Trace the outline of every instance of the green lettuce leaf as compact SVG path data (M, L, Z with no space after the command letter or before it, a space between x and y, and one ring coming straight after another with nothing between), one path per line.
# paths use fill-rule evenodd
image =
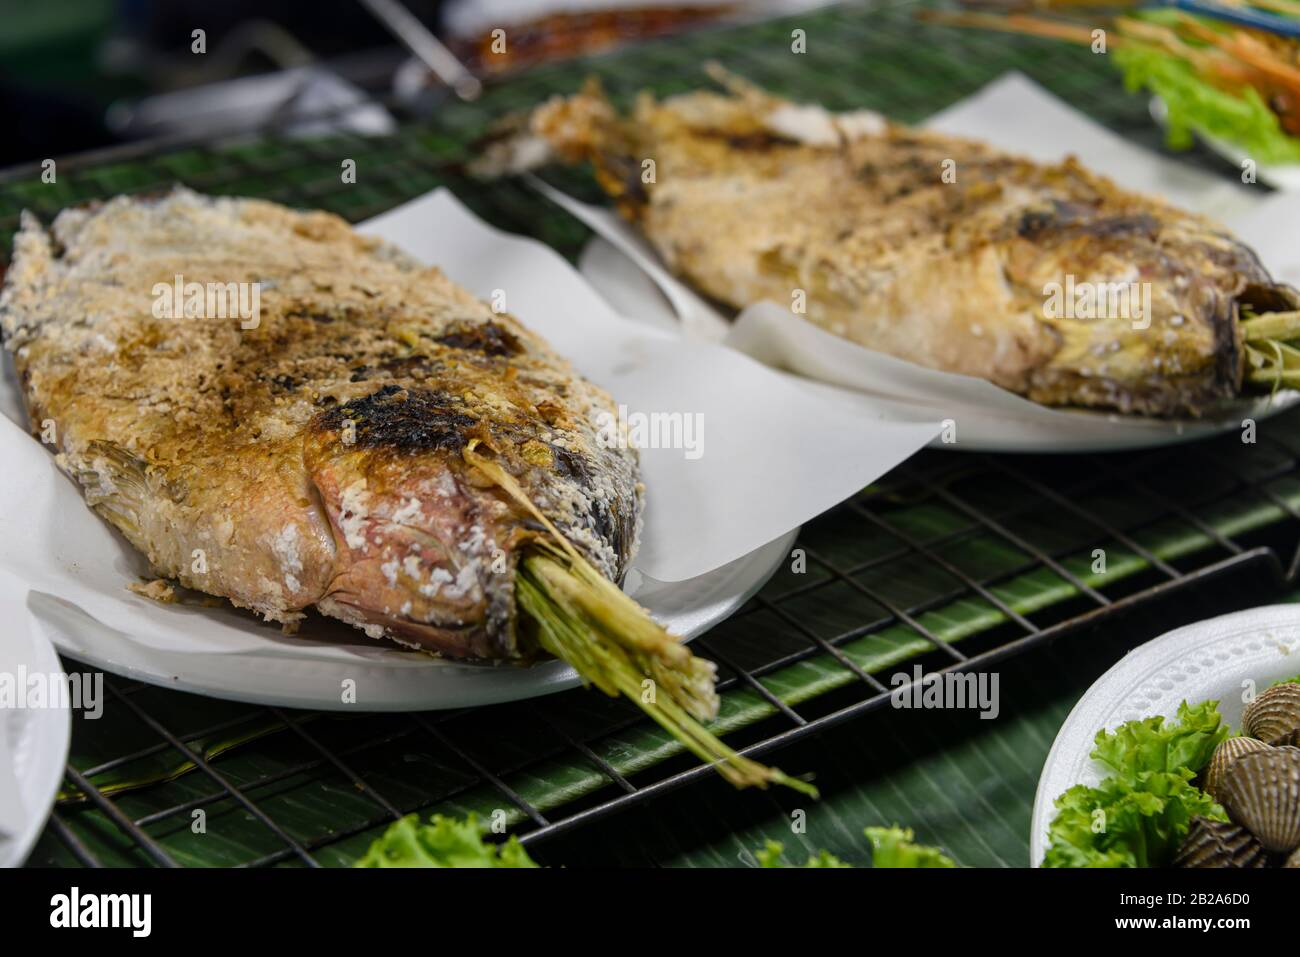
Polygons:
M1095 738L1095 746L1091 756L1107 767L1115 776L1131 785L1142 772L1172 772L1182 769L1189 769L1194 776L1207 765L1216 747L1229 733L1217 709L1218 702L1211 700L1191 707L1184 701L1178 708L1176 720L1168 723L1160 716L1129 722L1112 732L1099 731Z
M475 815L471 814L463 821L435 814L429 824L421 825L413 813L392 824L385 833L374 842L366 853L354 866L368 868L415 867L452 868L537 868L515 836L500 845L484 842Z
M1257 162L1272 164L1300 163L1300 140L1284 132L1276 115L1254 89L1247 87L1238 95L1216 88L1199 77L1190 63L1168 52L1138 43L1127 42L1110 53L1123 72L1125 85L1132 92L1145 89L1161 97L1168 109L1167 142L1173 148L1188 148L1194 132L1220 139L1237 146Z
M864 832L872 844L872 866L878 868L953 868L958 865L936 848L913 843L913 830L896 827L867 827ZM793 865L784 857L784 847L780 842L768 840L765 847L755 853L761 868L787 868L799 866L806 868L851 868L852 866L824 850L811 857L802 865Z
M1215 748L1229 734L1213 700L1192 706L1183 701L1172 723L1159 716L1126 723L1112 732L1098 731L1091 756L1113 772L1096 787L1078 785L1065 791L1055 802L1057 813L1049 828L1049 845L1043 864L1048 867L1157 867L1169 864L1189 829L1191 819L1198 814L1214 820L1227 820L1225 812L1210 796L1190 783L1208 762Z
M1222 808L1205 792L1190 783L1194 773L1186 769L1172 772L1141 772L1131 784L1110 776L1096 788L1078 784L1061 795L1055 803L1058 812L1049 829L1049 846L1042 866L1049 867L1158 867L1168 865L1185 837L1193 817L1199 815L1215 820L1228 820Z
M873 847L873 868L953 868L957 866L954 861L945 855L937 848L913 843L913 830L896 827L867 827L865 833Z
M779 842L769 839L765 847L755 852L760 868L789 868L797 866L789 863L784 856L784 845ZM810 856L802 866L804 868L851 868L851 865L840 860L826 850L822 850L816 856Z

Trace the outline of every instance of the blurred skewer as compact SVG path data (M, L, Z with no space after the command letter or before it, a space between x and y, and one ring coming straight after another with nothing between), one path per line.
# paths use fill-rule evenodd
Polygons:
M1282 16L1254 11L1241 6L1234 6L1197 0L1161 0L1158 6L1173 8L1239 26L1243 26L1288 38L1300 38L1300 21Z
M971 12L922 11L917 15L923 20L998 29L990 20L1021 21L1026 28L1022 32L1063 39L1076 39L1056 31L1074 29L1070 24L1024 16L1020 11L1073 13L1102 8L1121 11L1164 8L1177 10L1290 39L1300 39L1300 3L1295 0L1223 0L1217 3L1206 0L1155 0L1149 3L1130 0L1118 4L1096 0L1029 0L1022 2L985 4L975 3L970 5L987 11L990 6L1004 12ZM1275 11L1266 14L1254 8Z
M1005 14L969 11L958 12L935 10L921 10L916 14L920 20L941 25L993 30L1087 44L1092 41L1091 30L1088 26L1016 13Z
M396 36L399 41L462 100L472 101L482 93L482 84L430 30L404 6L396 0L359 0L362 4Z

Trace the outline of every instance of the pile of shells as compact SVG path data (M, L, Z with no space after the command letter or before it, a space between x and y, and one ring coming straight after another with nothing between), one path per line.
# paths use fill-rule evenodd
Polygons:
M1218 746L1203 774L1202 786L1224 809L1231 821L1222 822L1196 817L1173 863L1180 867L1231 867L1240 868L1282 866L1300 869L1300 683L1286 683L1272 687L1253 700L1243 712L1243 736L1226 739Z

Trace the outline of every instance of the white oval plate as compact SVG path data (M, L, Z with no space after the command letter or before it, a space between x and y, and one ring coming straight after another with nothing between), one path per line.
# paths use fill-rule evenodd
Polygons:
M1034 418L968 405L962 408L958 442L946 445L940 436L929 447L947 451L1003 453L1082 454L1160 448L1230 432L1240 432L1244 419L1263 420L1300 402L1300 392L1285 390L1274 396L1242 399L1200 420L1171 420L1083 410L1053 409L1050 416ZM596 235L583 250L578 266L583 277L622 314L667 331L680 327L679 319L655 281L609 240ZM864 415L899 422L937 421L947 415L939 406L857 391L802 377L804 385L839 401L858 402ZM664 276L664 283L676 281Z
M1253 681L1260 691L1275 682L1300 673L1300 604L1265 606L1210 619L1171 631L1133 650L1095 682L1075 706L1056 737L1041 773L1032 815L1031 860L1038 867L1046 851L1046 840L1057 796L1076 784L1096 785L1104 776L1104 769L1090 757L1096 731L1154 715L1173 717L1182 701L1194 704L1215 698L1226 722L1235 730L1240 723L1246 681Z
M65 768L70 743L71 717L64 698L49 706L37 708L0 708L0 867L17 867L25 860L43 827L54 802ZM4 634L0 641L0 672L14 680L23 675L38 675L55 682L63 683L63 668L52 645L34 629L22 628L24 587L6 576L0 576L0 605L7 619Z
M458 708L523 699L568 689L581 684L576 672L562 661L549 661L527 666L459 663L380 644L354 630L321 620L322 639L284 640L277 629L229 607L183 610L230 619L244 634L266 631L266 649L249 652L246 641L226 652L216 647L177 651L143 643L103 623L72 604L34 591L29 600L32 625L65 654L106 670L160 686L249 703L328 710L398 711ZM789 554L799 530L795 530L761 548L703 576L683 582L663 583L630 575L627 591L669 630L690 640L727 618L757 592ZM356 698L345 700L345 691L353 692Z

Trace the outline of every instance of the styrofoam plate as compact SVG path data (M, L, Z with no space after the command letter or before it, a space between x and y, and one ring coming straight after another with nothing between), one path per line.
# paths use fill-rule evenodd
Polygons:
M1103 728L1110 730L1126 722L1156 715L1172 718L1183 700L1193 705L1214 698L1227 724L1237 730L1248 691L1262 690L1275 682L1300 673L1300 604L1261 607L1210 619L1171 631L1133 650L1108 671L1081 698L1058 733L1041 773L1032 815L1031 860L1038 867L1046 851L1046 840L1057 796L1076 784L1097 785L1105 775L1104 768L1090 757L1096 733Z
M13 707L0 706L0 867L16 867L24 861L36 840L51 809L64 772L70 742L71 720L65 696L38 700L25 697ZM8 576L0 574L0 606L5 616L5 626L0 636L0 673L21 692L30 685L27 679L35 677L49 690L65 682L61 663L52 645L35 629L23 627L26 619L24 603L25 586Z

